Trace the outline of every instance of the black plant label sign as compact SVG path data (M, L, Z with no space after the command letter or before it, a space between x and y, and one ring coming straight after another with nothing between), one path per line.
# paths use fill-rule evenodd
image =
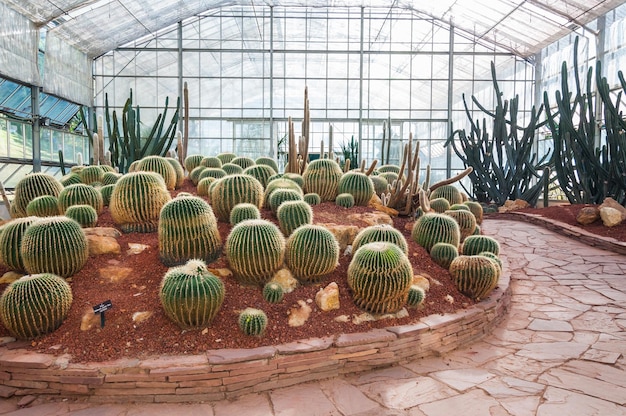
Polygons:
M100 314L101 322L101 328L103 328L105 324L105 311L106 311L112 308L112 304L111 300L107 300L95 306L93 306L93 310L95 314Z

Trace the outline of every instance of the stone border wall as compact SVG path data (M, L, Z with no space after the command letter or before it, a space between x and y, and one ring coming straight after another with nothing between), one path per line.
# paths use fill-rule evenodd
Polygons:
M211 350L202 355L182 356L164 356L146 359L125 358L109 362L89 363L69 363L69 356L58 356L0 347L0 397L32 395L49 395L57 397L87 397L90 402L196 402L220 400L255 392L261 392L315 380L320 380L397 364L424 357L442 354L476 341L492 331L505 317L511 300L510 276L505 269L497 287L487 299L469 308L452 314L430 315L411 325L393 326L362 333L344 334L332 337L308 339L287 344L249 349L233 349Z

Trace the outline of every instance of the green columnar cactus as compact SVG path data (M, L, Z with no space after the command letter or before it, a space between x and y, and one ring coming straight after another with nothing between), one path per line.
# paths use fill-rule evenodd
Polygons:
M435 211L437 213L443 213L446 211L450 209L450 204L447 199L443 198L444 197L441 197L430 200L430 205L431 209Z
M27 216L26 210L28 203L37 197L45 195L50 195L58 197L64 186L55 178L51 175L44 173L32 173L19 180L15 187L13 204L11 204L17 217L23 217Z
M89 252L87 239L81 227L76 221L64 216L57 216L37 219L24 232L20 246L20 250L25 270L30 274L45 273L52 273L64 277L72 276L84 266L88 258Z
M421 287L416 285L412 285L409 289L408 297L407 302L407 306L413 308L417 308L422 305L426 295L424 289Z
M200 259L208 263L217 259L221 252L222 243L219 233L216 219L209 204L199 197L180 195L164 204L160 212L158 227L159 255L162 262L167 266L180 265L191 259Z
M442 197L448 200L450 205L457 204L461 204L463 201L460 191L453 185L444 185L435 189L430 195L430 200L437 198Z
M319 195L315 193L308 193L303 196L304 201L310 205L312 206L317 205L321 203L321 199Z
M308 164L303 174L304 184L304 191L307 193L316 193L321 196L322 201L334 201L338 193L338 185L343 173L339 165L334 160L326 159L317 159Z
M284 291L282 287L278 283L272 282L268 282L264 287L262 293L263 297L267 302L276 304L281 302L284 297Z
M205 178L210 177L217 179L220 179L228 175L226 173L223 169L219 168L211 168L207 167L202 171L198 177L198 180L201 180Z
M180 163L176 158L170 157L165 157L166 160L171 164L174 169L176 176L175 188L177 189L181 187L183 184L185 178L185 174L183 166Z
M463 243L462 250L463 255L477 255L483 252L490 252L497 256L499 255L500 250L500 246L497 240L491 237L483 235L471 235L466 238Z
M385 179L388 183L390 185L394 183L398 178L399 176L397 173L393 172L382 172L384 173L380 173L379 177L381 177Z
M445 214L431 213L426 213L419 218L415 223L412 230L411 236L414 241L423 247L429 252L434 245L441 242L448 243L458 247L460 242L460 229L458 223L451 217Z
M266 314L261 310L253 308L247 308L241 312L238 319L238 324L240 329L245 335L252 336L262 336L267 326L268 320Z
M269 200L270 196L275 190L280 189L291 189L297 191L302 195L302 189L294 182L290 180L282 178L281 178L270 181L267 185L264 192L264 205L267 206L269 205Z
M188 261L185 265L170 269L164 276L160 286L159 297L165 313L171 320L184 329L202 328L210 325L222 306L225 296L225 288L223 282L209 271L203 261L196 259Z
M434 262L442 267L448 269L451 262L460 255L457 248L455 245L447 243L435 243L430 250L430 255Z
M227 163L231 163L233 159L237 158L236 154L228 152L224 152L222 153L221 153L216 156L222 162L222 166L223 165Z
M287 266L292 273L294 277L302 283L313 283L323 280L326 276L334 271L338 264L340 250L338 242L332 232L322 226L312 225L303 225L295 230L287 240L285 260Z
M209 196L209 188L212 183L218 180L214 177L205 177L207 178L203 178L198 182L197 187L197 195L200 196Z
M369 176L359 171L353 171L343 174L338 185L338 194L347 193L353 195L355 205L366 206L369 202L375 192L374 185Z
M3 264L10 269L21 273L26 271L25 269L20 248L23 235L28 227L39 218L32 216L12 220L4 225L0 237L0 264Z
M244 170L241 166L231 163L226 163L222 165L222 169L229 175L242 174Z
M219 220L227 223L230 219L230 213L233 207L240 203L251 203L255 205L260 209L263 204L263 186L258 180L248 175L240 174L242 175L230 175L220 179L213 184L211 189L210 199L215 213Z
M465 201L464 203L470 210L474 215L476 219L477 224L482 224L483 218L484 217L483 208L481 204L477 202L473 201ZM432 207L432 202L431 205Z
M122 175L118 173L114 172L105 172L101 181L102 185L108 185L115 184L119 179Z
M251 203L241 203L234 206L231 211L230 216L230 225L234 226L243 221L253 219L261 219L261 215L258 207Z
M200 176L205 169L207 169L207 168L203 166L199 166L190 171L189 175L189 179L191 180L193 184L197 186L198 183L200 179Z
M396 245L388 242L374 242L363 245L355 252L348 268L347 281L352 291L355 304L360 308L368 312L375 314L394 313L398 311L406 304L410 287L412 283L413 275L412 267L408 259Z
M397 174L399 174L400 170L400 167L396 165L391 165L387 164L389 165L383 165L381 166L377 169L380 174L390 172Z
M354 203L354 198L351 194L347 193L342 193L338 195L337 195L335 200L335 204L338 206L345 208L350 208L354 206L355 202Z
M222 161L218 158L214 156L209 156L211 157L205 157L201 160L200 165L200 166L204 166L210 168L221 168L222 166Z
M255 161L256 166L257 165L265 165L271 168L275 173L279 171L279 169L276 160L272 158L268 157L258 157Z
M201 161L205 158L201 155L199 154L195 154L191 155L188 155L185 159L183 163L186 171L189 172L193 171L193 170L199 166L200 166Z
M240 157L236 157L229 162L240 166L245 172L245 169L251 166L254 166L255 164L254 160L249 157L243 156L238 156Z
M270 177L277 173L270 166L266 165L254 165L244 169L243 173L255 177L263 186L265 188L268 182Z
M177 180L176 172L173 166L169 163L165 157L157 156L147 156L137 162L136 171L154 172L162 176L168 190L172 190L175 189Z
M105 206L109 206L110 201L113 190L115 188L115 184L110 184L112 185L105 185L100 188L99 189L100 193L102 197L104 207Z
M375 176L371 175L370 178L374 186L375 195L376 194L380 196L383 193L387 191L388 183L386 179L384 177L380 176Z
M385 224L381 224L377 225L371 226L362 229L355 237L352 244L352 251L355 252L362 246L371 242L389 242L397 245L406 256L408 253L408 246L405 238L400 231L389 225Z
M449 216L453 218L459 225L461 236L461 242L465 240L466 237L473 234L476 226L476 220L473 214L468 210L447 210L444 214Z
M98 219L98 215L95 209L90 205L82 204L80 205L72 205L66 209L65 216L74 220L83 228L87 228L94 227L96 224Z
M282 265L284 260L285 240L277 226L268 221L260 219L243 221L233 227L226 240L226 252L227 258L236 279L245 284L263 285L269 281Z
M276 215L279 222L279 226L284 236L289 236L294 230L303 225L312 223L313 219L313 212L309 204L302 200L295 201L286 201L281 204L278 209Z
M153 232L157 230L160 211L164 204L172 199L161 176L152 172L140 172L125 174L116 184L111 196L109 207L114 222L119 225L123 232Z
M81 205L85 204L90 205L95 209L98 214L102 212L104 204L100 191L89 185L83 184L74 184L66 187L61 191L58 197L58 205L60 212L64 214L68 208L73 205Z
M44 195L39 197L35 198L29 202L26 208L26 212L28 216L35 216L42 217L55 216L60 214L58 203L58 198L51 195Z
M285 189L281 188L273 191L269 198L269 207L274 215L276 215L279 207L283 203L287 201L302 201L303 197L301 192L291 189Z
M473 256L461 255L452 261L449 269L452 280L455 284L460 292L475 300L481 300L488 296L491 291L495 288L498 282L499 273L499 269L495 262L486 257L477 255Z
M13 336L19 339L27 340L50 333L57 329L68 315L73 299L71 287L65 280L58 276L48 273L24 276L10 284L0 297L0 320Z
M96 165L91 166L85 166L79 173L80 178L82 183L89 185L95 182L103 183L104 171L100 166Z

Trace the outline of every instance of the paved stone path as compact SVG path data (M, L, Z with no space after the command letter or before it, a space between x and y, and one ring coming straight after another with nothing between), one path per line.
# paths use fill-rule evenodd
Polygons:
M536 226L514 221L487 220L482 228L500 241L505 265L511 270L513 297L509 316L493 333L479 342L441 357L418 360L407 364L356 375L281 389L265 394L245 396L233 401L184 405L155 404L133 405L98 405L74 402L46 403L34 402L29 408L17 409L17 398L0 403L0 414L15 416L79 415L94 416L182 415L239 416L377 415L430 416L461 414L465 416L590 415L612 416L626 413L626 257L584 245Z

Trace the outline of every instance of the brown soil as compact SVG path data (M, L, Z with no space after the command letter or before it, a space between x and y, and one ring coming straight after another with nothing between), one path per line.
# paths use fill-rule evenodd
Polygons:
M338 268L321 283L297 288L278 304L271 304L263 300L260 288L240 285L233 277L224 278L226 297L221 309L209 328L183 331L166 317L160 305L158 294L160 281L168 268L159 261L157 233L134 233L122 235L118 240L123 254L90 256L85 267L71 278L74 301L68 317L55 332L32 341L11 343L11 347L23 347L35 351L57 354L70 354L74 362L96 362L125 357L144 357L159 354L197 354L210 349L233 348L247 348L286 343L300 339L330 336L343 333L364 332L371 329L411 323L426 315L452 312L469 306L474 303L456 290L447 271L433 262L427 252L411 240L409 219L404 217L394 218L394 226L403 232L409 245L409 257L415 273L431 277L431 286L423 307L410 310L407 318L363 323L359 325L338 322L334 319L340 315L357 315L363 313L354 304L345 278L351 257L342 254ZM323 313L312 301L313 311L308 321L301 327L288 327L288 311L300 300L314 300L317 290L334 280L339 285L341 309ZM237 325L238 312L247 307L261 308L268 315L268 327L263 337L243 336ZM372 211L370 207L355 207L347 210L332 203L324 203L314 207L315 222L329 222L367 226L361 221L348 219L346 213L362 213ZM114 307L106 313L105 326L85 331L80 330L82 316L94 306L109 299ZM101 276L99 269L113 265L132 268L134 272L123 281L114 284L105 276ZM147 244L150 248L138 255L125 254L129 243ZM136 325L131 318L134 312L152 311L153 315L146 321ZM98 222L98 226L115 226L106 208ZM219 259L207 266L216 269L229 267L223 254ZM219 223L220 234L224 243L231 228L229 224ZM174 191L173 195L183 191L195 193L195 188L187 181L181 190ZM263 218L276 222L270 210L262 210ZM10 335L0 323L0 337ZM446 301L447 294L453 297L454 303ZM8 270L0 266L0 275ZM1 292L7 285L0 285Z

